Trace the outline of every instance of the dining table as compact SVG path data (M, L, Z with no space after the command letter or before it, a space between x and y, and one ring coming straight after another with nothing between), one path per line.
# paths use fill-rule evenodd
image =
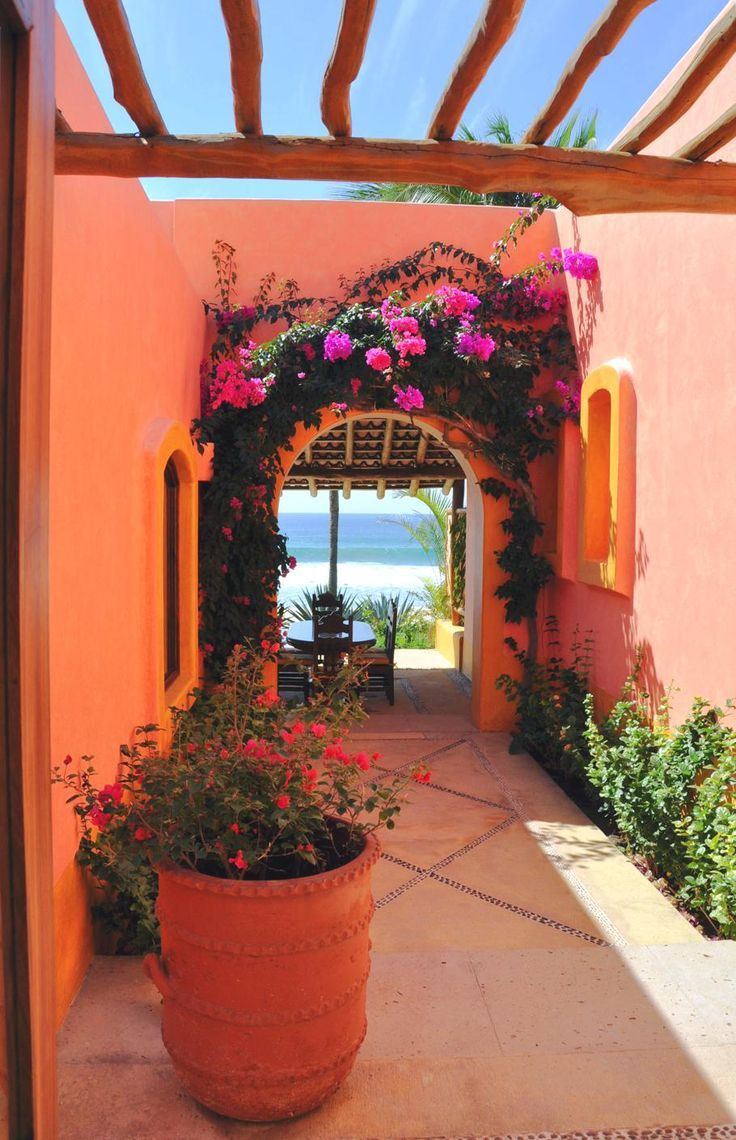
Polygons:
M297 649L309 652L313 650L313 624L311 620L300 620L290 624L286 631L287 643ZM369 623L355 620L353 624L353 632L352 643L353 647L369 647L376 645L376 637ZM337 637L346 637L346 634L338 634Z

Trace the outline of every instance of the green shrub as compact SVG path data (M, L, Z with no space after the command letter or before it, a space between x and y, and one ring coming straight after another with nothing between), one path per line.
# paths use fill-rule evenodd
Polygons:
M699 911L729 936L736 934L736 731L723 722L724 711L698 698L683 724L670 730L668 697L652 715L647 694L636 691L635 679L629 680L621 699L600 727L595 724L591 696L586 701L587 724L585 734L590 754L586 774L633 851L644 856L656 874L666 877L678 897L692 909Z
M522 676L520 680L505 674L497 679L496 686L503 690L508 699L517 703L517 722L511 750L527 750L546 768L559 777L586 785L585 767L588 757L585 735L586 716L585 699L588 692L592 642L588 636L581 641L577 632L570 647L568 661L559 652L558 623L553 616L545 621L543 640L549 655L545 661L531 661L527 653L511 638L505 639L522 666Z

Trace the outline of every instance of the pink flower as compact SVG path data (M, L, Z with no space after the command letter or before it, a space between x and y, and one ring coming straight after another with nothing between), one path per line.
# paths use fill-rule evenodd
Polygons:
M424 407L424 397L421 391L409 384L405 391L395 384L393 389L396 394L393 402L403 411L410 412L414 409L420 409Z
M311 361L315 359L316 352L313 346L309 343L305 343L300 346L302 351L307 359Z
M281 794L276 800L276 805L279 810L284 810L289 807L290 803L290 796L286 794Z
M231 498L229 505L234 511L238 511L242 510L243 506L243 502L235 496Z
M366 771L370 769L371 763L367 753L363 752L358 752L354 759L355 763L361 770Z
M442 286L437 290L435 295L440 302L446 316L460 316L477 308L481 303L479 298L474 294L456 287L448 286Z
M482 361L487 361L497 345L491 336L482 336L482 333L467 330L457 333L455 353L460 356L474 357Z
M327 334L324 343L324 358L332 362L343 359L347 359L351 354L353 350L353 345L350 336L346 333L333 329Z
M408 315L393 318L389 322L389 328L393 337L399 337L412 335L416 335L419 331L419 327L418 322L415 317Z
M94 806L89 812L88 817L92 824L101 831L105 829L111 818L111 815L103 812L99 806Z
M290 570L294 570L297 565L297 560L295 556L291 556L286 560Z
M291 727L291 731L293 735L301 735L304 731L304 724L300 721L295 721Z
M324 736L326 732L326 724L319 722L311 724L310 729L312 733L315 737L320 738Z
M107 802L111 802L117 805L121 802L123 793L122 785L118 782L112 785L108 784L103 787L99 794L98 799L101 806Z
M225 526L221 526L221 532L228 542L233 542L233 532L231 527Z
M581 251L575 252L566 248L563 253L563 267L565 271L569 272L571 276L578 279L589 280L593 278L598 271L598 265L597 258L593 255L585 253Z
M240 828L238 822L233 823L228 826L232 832L236 834L240 834Z
M368 365L377 371L384 371L391 367L391 358L388 352L382 348L372 348L367 350L365 359Z
M406 356L411 355L411 356L424 355L426 351L426 342L422 336L407 336L396 343L400 358L404 360Z
M297 377L302 380L306 378L306 373L302 371L301 371L297 373ZM292 410L295 411L296 409L296 405L292 405Z
M236 857L230 857L228 861L240 870L247 870L249 865L244 856L242 849L237 852Z
M153 838L153 832L149 829L140 825L133 833L133 838L139 842L143 842Z
M220 568L223 575L227 575L229 568L227 563L222 563Z
M205 653L209 654L213 653L214 649L214 645L208 642L204 644L203 648Z
M219 756L222 761L227 760L230 754L228 749L222 748L219 752Z
M357 397L362 385L361 380L357 378L353 378L350 382L351 387L352 391L354 397Z
M348 408L347 404L343 402L332 402L329 407L334 413L341 414L346 412Z
M73 762L71 754L67 754L62 763L66 766L70 765Z

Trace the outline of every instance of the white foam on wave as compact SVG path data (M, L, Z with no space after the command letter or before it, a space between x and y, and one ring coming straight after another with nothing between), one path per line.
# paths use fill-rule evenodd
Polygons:
M423 579L428 577L434 580L437 576L430 566L391 565L378 562L346 562L338 564L338 588L345 588L355 592L371 594L422 591ZM328 563L304 563L297 565L284 581L279 592L279 600L285 601L304 590L327 583L329 571Z

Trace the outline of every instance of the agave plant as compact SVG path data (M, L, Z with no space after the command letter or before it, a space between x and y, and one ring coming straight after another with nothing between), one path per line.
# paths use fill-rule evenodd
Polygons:
M312 619L312 596L328 592L328 587L325 583L311 587L304 588L301 592L282 607L282 618L286 622ZM340 590L336 595L342 603L345 616L356 615L362 603L358 595L352 591Z

